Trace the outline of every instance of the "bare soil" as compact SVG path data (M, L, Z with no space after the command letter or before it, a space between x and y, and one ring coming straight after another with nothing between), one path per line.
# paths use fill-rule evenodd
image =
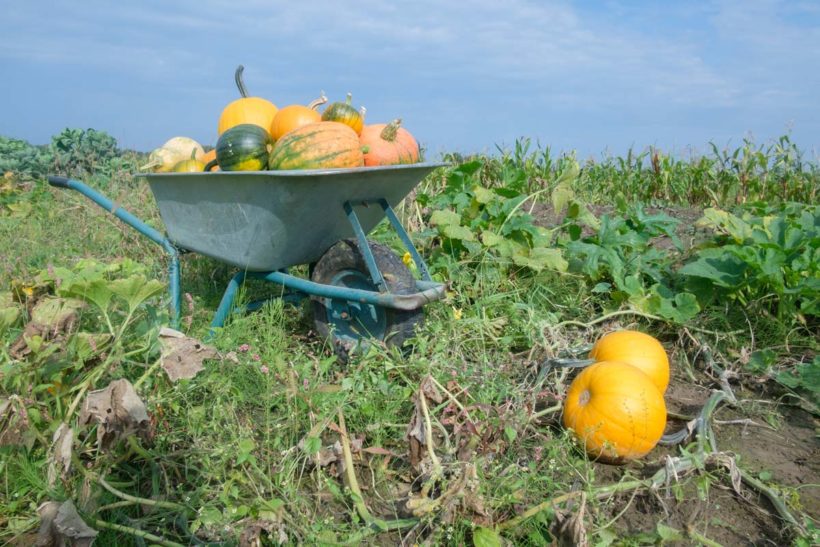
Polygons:
M738 466L777 490L792 512L803 511L816 521L820 516L820 423L817 418L801 408L775 403L772 399L734 384L735 394L741 402L736 406L721 405L713 417L713 424L718 450L734 455ZM767 499L743 484L739 494L733 490L728 472L715 469L704 475L695 475L679 483L682 487L677 493L670 488L661 488L658 492L619 495L604 503L601 508L610 519L617 518L612 529L622 538L656 533L657 522L680 531L688 540L680 544L698 543L686 531L693 531L722 545L784 545L789 543L785 525ZM709 380L704 376L704 385L694 383L682 373L673 378L665 397L670 413L692 416L696 415L710 396ZM602 483L616 482L626 475L649 476L658 468L619 467L595 463L597 476ZM668 454L674 456L677 449L658 447L652 455L655 462ZM666 432L674 432L683 426L684 421L670 420Z

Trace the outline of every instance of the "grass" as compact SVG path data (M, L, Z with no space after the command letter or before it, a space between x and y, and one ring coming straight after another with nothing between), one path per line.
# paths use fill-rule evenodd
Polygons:
M0 540L25 543L34 536L39 521L35 510L43 501L73 499L85 521L100 532L99 545L237 543L241 534L260 535L264 544L413 544L472 544L485 535L527 545L545 545L561 534L584 534L598 544L640 545L675 537L701 544L743 533L742 514L719 513L725 527L688 527L657 512L637 529L623 523L659 472L684 504L694 499L709 510L711 487L731 484L724 455L697 451L698 442L676 449L658 448L644 460L619 468L588 461L558 422L561 397L573 375L569 369L544 367L549 359L573 354L613 328L639 327L664 341L673 358L676 382L721 389L720 371L731 371L743 415L759 421L767 412L784 421L783 403L816 410L805 383L790 389L772 381L777 374L800 369L817 354L816 317L792 324L724 302L702 310L695 320L682 323L658 318L604 292L582 272L516 266L514 260L489 248L447 246L421 202L407 201L399 211L438 278L451 283L446 301L426 306L426 322L405 354L376 345L344 366L336 360L327 344L313 336L309 310L273 301L257 313L233 316L210 342L222 354L193 379L171 383L156 365L160 349L155 334L165 318L160 299L147 300L119 339L101 353L80 360L75 335L60 333L43 349L0 366L0 397L19 396L26 407L30 434L14 446L0 446ZM532 203L548 203L563 179L571 184L572 198L589 208L618 199L697 208L758 200L816 202L818 169L786 138L762 148L747 142L735 152L714 150L705 158L679 159L652 150L577 166L577 176L563 178L575 160L518 142L514 150L472 159L481 165L466 181L528 197L519 210L537 212ZM34 287L38 273L72 265L83 256L103 265L129 259L141 264L147 277L166 281L164 252L79 196L45 189L43 180L18 177L7 192L9 203L29 202L32 208L20 216L8 208L0 218L0 245L15 250L0 257L0 289ZM135 383L152 420L150 437L122 441L106 452L97 451L95 428L83 428L67 411L82 381L98 372L95 390L120 377ZM184 329L202 339L231 270L209 258L187 254L183 259ZM114 200L157 228L162 225L146 185L120 172L100 183ZM784 529L770 504L763 533L773 540L816 541L813 515L798 503L812 491L794 489L787 510L798 524ZM52 435L64 419L77 431L73 473L49 486L46 475ZM429 424L433 453L414 461L407 431L415 419ZM419 193L435 198L447 192L453 170L442 170L421 183ZM98 334L105 327L93 307L83 310L78 330ZM487 210L469 215L474 230L510 225L507 219L489 219ZM25 325L25 310L0 339L5 356ZM381 225L373 236L398 249L395 238ZM115 326L126 320L122 304L109 308ZM580 528L558 524L581 514ZM678 478L663 474L670 464L679 466ZM750 360L754 350L771 350Z

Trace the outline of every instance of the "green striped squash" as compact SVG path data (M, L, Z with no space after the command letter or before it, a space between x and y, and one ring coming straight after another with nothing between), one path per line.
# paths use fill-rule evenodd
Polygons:
M358 136L354 130L342 123L322 121L308 124L287 133L276 142L268 160L269 170L280 170L317 169L359 167L364 165L364 157Z
M267 166L268 155L271 151L272 143L269 133L258 125L252 124L239 124L225 131L219 138L216 145L216 161L222 171L250 171L265 170Z

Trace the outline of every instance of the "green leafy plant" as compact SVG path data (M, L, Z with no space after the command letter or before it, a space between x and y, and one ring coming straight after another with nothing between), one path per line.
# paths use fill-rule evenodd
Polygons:
M448 172L443 190L435 195L421 194L416 197L419 203L432 211L428 222L437 229L434 233L438 243L438 249L433 254L433 262L443 254L458 257L466 256L478 257L485 253L498 259L501 264L538 271L548 269L563 271L568 267L559 250L552 247L551 234L547 229L536 225L531 214L525 212L523 205L534 196L522 194L513 187L502 186L489 188L480 184L480 172L484 166L480 161L475 160L459 165Z
M54 166L58 172L72 176L78 176L92 173L110 175L110 169L109 162L119 155L116 140L106 132L93 129L67 129L53 137L51 146L54 156Z
M592 291L609 295L616 304L628 303L640 311L661 316L669 320L682 323L694 317L700 309L693 294L676 289L670 268L674 258L671 252L652 244L654 239L662 237L668 238L676 250L680 250L682 246L675 232L676 220L663 213L647 214L641 205L629 205L622 216L605 214L593 222L589 221L587 216L568 214L569 220L562 227L564 234L563 244L571 271L585 275L593 286Z
M699 223L716 231L716 237L698 248L692 260L679 269L679 274L685 278L687 285L703 305L717 301L727 300L776 314L779 320L788 324L798 321L805 323L807 317L816 317L820 312L820 207L791 203L780 206L755 206L738 215L717 209L707 209Z
M27 179L35 179L43 177L48 173L53 161L53 154L48 146L34 146L22 140L0 136L0 175L10 172Z

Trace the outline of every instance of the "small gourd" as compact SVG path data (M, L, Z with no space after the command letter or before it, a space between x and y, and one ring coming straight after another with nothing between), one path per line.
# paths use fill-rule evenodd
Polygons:
M140 166L140 170L151 170L155 172L169 172L180 162L189 159L193 153L196 158L201 160L205 153L201 145L196 141L187 137L173 137L167 141L160 147L152 151L149 155L148 162L144 165Z
M322 114L321 121L333 121L342 123L349 126L355 131L357 135L361 134L364 124L364 119L366 110L363 106L358 112L352 105L352 94L348 93L345 102L334 102L327 107Z
M202 172L206 164L196 158L197 152L195 148L191 154L190 158L182 161L178 163L173 167L172 172L180 173L181 172Z

